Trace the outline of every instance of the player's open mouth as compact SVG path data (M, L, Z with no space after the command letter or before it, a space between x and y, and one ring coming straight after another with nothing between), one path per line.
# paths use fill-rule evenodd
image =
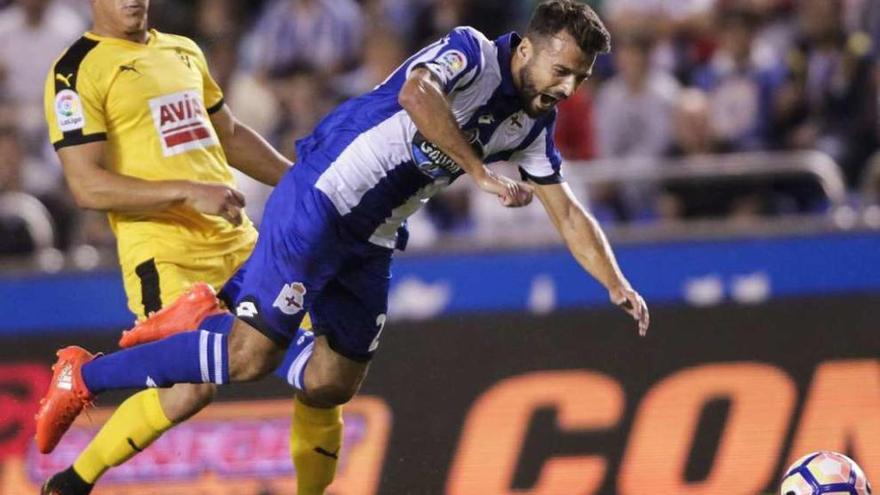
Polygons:
M559 100L555 97L551 95L543 93L540 96L540 102L543 107L547 108L551 107L556 104Z

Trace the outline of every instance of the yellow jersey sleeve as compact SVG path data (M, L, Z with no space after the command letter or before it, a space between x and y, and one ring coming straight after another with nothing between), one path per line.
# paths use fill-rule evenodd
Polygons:
M97 44L94 40L83 37L72 45L57 61L47 76L44 92L44 107L50 140L56 150L64 147L107 139L107 130L103 106L104 96L99 89L97 81L92 78L84 65L87 56Z
M205 55L199 46L192 40L188 38L180 36L180 38L186 42L195 55L195 63L201 73L203 82L203 97L205 106L208 113L212 114L222 108L224 101L223 93L221 89L210 73Z
M221 109L224 103L224 97L222 91L217 83L211 75L205 58L201 51L199 51L200 57L198 62L203 76L203 92L207 113L212 114Z

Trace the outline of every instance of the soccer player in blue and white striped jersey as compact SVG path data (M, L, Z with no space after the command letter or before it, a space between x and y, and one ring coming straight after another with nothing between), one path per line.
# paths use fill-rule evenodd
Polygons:
M608 289L610 299L634 316L643 335L650 323L646 304L623 275L599 226L573 196L560 171L561 159L553 141L556 103L570 96L590 74L597 55L610 49L609 35L594 11L575 0L548 0L537 7L524 38L512 33L491 41L473 28L461 27L414 55L371 92L342 104L322 121L311 135L297 143L298 162L276 187L266 207L258 245L241 270L224 289L236 315L228 314L230 331L182 332L162 340L97 358L77 346L61 350L48 395L38 419L38 428L60 437L84 405L98 393L112 389L208 382L221 384L255 380L276 369L289 347L286 376L310 406L329 409L349 401L359 388L384 327L392 252L406 245L405 219L437 192L464 175L508 207L524 206L536 195L579 264ZM494 174L486 165L500 160L518 163L522 182ZM306 312L312 315L316 337L297 330Z

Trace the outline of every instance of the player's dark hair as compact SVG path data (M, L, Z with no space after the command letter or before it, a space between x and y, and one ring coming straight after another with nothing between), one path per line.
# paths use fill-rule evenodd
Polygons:
M529 23L526 34L530 38L553 36L562 31L569 33L577 42L580 48L586 53L590 54L607 53L611 49L610 35L600 18L592 8L575 0L546 0L538 5Z

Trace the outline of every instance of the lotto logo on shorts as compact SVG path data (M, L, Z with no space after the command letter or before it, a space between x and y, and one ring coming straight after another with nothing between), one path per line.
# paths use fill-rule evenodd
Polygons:
M197 92L193 91L184 91L151 99L149 103L156 128L159 134L164 156L170 156L196 149L218 144L210 128L206 111Z

